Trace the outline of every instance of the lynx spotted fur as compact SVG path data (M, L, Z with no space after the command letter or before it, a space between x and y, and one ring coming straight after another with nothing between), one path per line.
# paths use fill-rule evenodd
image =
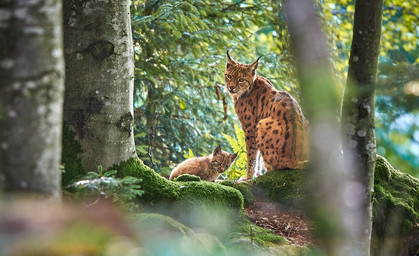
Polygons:
M301 169L306 161L308 156L307 148L308 138L308 124L297 102L291 95L286 92L276 90L268 79L256 74L259 59L252 64L242 64L232 59L227 50L227 62L225 74L226 87L233 100L236 114L237 114L245 134L248 170L246 179L251 179L254 173L255 159L259 150L264 160L265 167L268 171L284 169Z

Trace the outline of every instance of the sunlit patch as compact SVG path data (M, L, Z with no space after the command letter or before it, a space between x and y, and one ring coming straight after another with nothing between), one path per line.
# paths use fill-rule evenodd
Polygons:
M405 84L404 88L404 92L407 94L416 95L414 96L419 96L419 80L413 80Z

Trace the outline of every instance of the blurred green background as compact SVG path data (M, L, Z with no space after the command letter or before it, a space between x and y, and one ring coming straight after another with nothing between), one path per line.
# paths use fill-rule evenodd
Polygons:
M249 63L255 61L258 56L262 56L258 70L259 74L268 78L278 89L288 91L299 101L299 86L296 81L289 46L289 36L285 22L283 7L281 1L207 1L147 0L143 1L132 1L132 25L136 57L135 102L136 125L135 127L137 150L144 162L163 175L168 175L173 167L185 159L185 154L192 151L195 156L210 154L216 145L221 145L223 149L232 151L228 141L222 134L235 137L234 124L239 125L230 97L223 91L225 60L225 48L230 49L232 57L240 62ZM384 0L383 22L376 99L376 122L377 152L385 157L397 168L419 178L419 38L418 21L419 7L417 1ZM354 2L345 0L316 2L320 18L328 38L333 68L339 91L343 93L351 44Z

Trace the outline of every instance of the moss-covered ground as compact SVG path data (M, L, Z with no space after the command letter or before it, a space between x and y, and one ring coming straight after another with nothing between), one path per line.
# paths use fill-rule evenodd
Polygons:
M305 195L305 192L303 184L304 172L303 170L283 170L279 171L269 172L251 181L245 183L229 181L222 181L220 184L233 187L240 191L244 198L245 206L251 204L255 200L267 201L275 203L283 208L301 209Z
M147 255L228 255L225 247L216 236L208 234L200 234L172 218L164 215L152 213L144 213L133 217L133 221L137 224L137 229L147 234L147 235L142 238L143 245L150 251ZM164 237L164 241L160 241L157 237Z
M414 252L419 251L419 239L412 238L419 235L419 180L407 174L394 169L388 161L381 156L377 156L374 184L373 209L373 220L372 251L373 255L396 255L402 250ZM301 209L306 192L303 185L304 170L289 170L287 171L276 171L267 173L247 183L236 183L229 181L223 181L221 184L233 187L242 192L245 204L257 199L276 203L281 206L286 208Z
M256 246L269 247L287 244L286 240L274 235L269 231L256 227L243 217L243 205L250 205L255 200L265 200L276 203L287 208L300 209L305 195L303 183L304 175L304 170L294 170L270 172L247 183L238 183L227 181L217 183L202 181L197 177L190 175L181 176L174 182L165 179L146 166L137 158L133 158L110 168L118 171L118 177L131 176L142 179L141 187L145 192L138 202L147 210L158 212L172 217L191 228L199 228L202 223L206 223L202 228L219 238L238 242L251 247ZM373 234L372 243L374 255L380 255L380 251L384 249L399 252L403 246L406 246L406 239L417 226L419 221L419 180L396 170L382 157L378 155L376 165L373 203L374 207ZM188 228L183 228L184 232L189 233ZM407 245L412 247L412 241Z
M243 216L243 220L234 231L230 233L220 241L218 237L210 234L199 233L192 229L180 223L176 220L170 217L159 214L151 213L147 213L137 215L133 217L138 229L148 234L142 239L145 246L153 255L184 255L224 255L228 256L249 255L297 255L306 249L293 246L289 246L287 241L281 237L272 234L272 232L255 226ZM165 239L163 243L156 242L156 237L160 237L163 235Z
M247 244L247 248L255 246L265 247L280 246L288 244L286 240L279 236L273 235L271 231L265 230L254 225L244 217L243 210L243 193L250 197L252 192L243 190L240 193L237 189L212 182L202 181L194 175L187 175L179 176L177 180L173 182L165 179L146 166L137 157L129 160L111 168L112 169L118 170L118 176L134 176L142 179L141 188L145 193L141 196L140 201L145 211L155 212L170 216L184 224L195 229L201 228L210 234L227 241L236 241L241 240L242 244ZM236 187L245 189L246 185ZM181 228L182 232L189 229Z

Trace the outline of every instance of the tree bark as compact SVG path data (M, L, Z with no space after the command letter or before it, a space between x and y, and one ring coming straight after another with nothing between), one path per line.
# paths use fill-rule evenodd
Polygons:
M353 35L349 64L347 84L345 90L342 107L342 126L347 146L344 149L344 155L353 155L353 162L356 163L354 182L361 185L363 199L361 203L360 209L363 213L363 225L364 229L359 230L359 236L363 237L364 245L364 250L368 250L370 246L372 223L372 202L375 162L376 160L376 148L374 118L374 97L381 32L383 0L371 0L365 1L357 0L355 4Z
M337 115L339 108L338 98L336 92L336 88L331 71L326 41L322 34L313 3L307 0L286 0L285 4L294 55L303 97L303 109L307 114L311 128L311 150L310 165L307 180L307 185L310 197L307 203L308 207L308 213L317 224L317 240L327 255L369 255L369 237L364 233L370 230L370 223L367 223L363 211L367 207L371 207L370 200L365 200L366 189L371 189L370 184L366 185L353 178L357 175L356 170L352 164L351 152L345 153L343 158L340 149L346 145L342 143L342 135ZM373 111L373 104L369 110ZM357 120L352 123L358 125ZM372 176L367 176L369 180Z
M61 154L62 112L64 84L64 66L62 42L62 0L29 1L25 0L0 0L0 172L4 177L4 189L8 192L26 192L40 194L60 198L60 190L61 172L59 167Z
M74 140L79 146L78 151L64 148L63 157L67 173L77 173L81 170L73 170L79 166L83 169L82 173L88 171L96 171L100 164L105 170L113 165L126 160L136 155L133 133L133 98L134 64L130 17L130 5L128 0L122 1L90 1L64 0L64 43L66 66L66 89L64 105L64 128L70 136L64 136L64 144L72 144L68 141ZM70 162L75 159L81 160L79 165L69 165L65 162Z

